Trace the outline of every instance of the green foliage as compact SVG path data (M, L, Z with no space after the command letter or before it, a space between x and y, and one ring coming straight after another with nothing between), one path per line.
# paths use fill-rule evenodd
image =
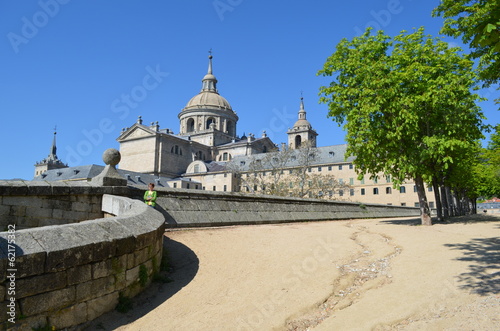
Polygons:
M125 313L131 310L133 306L132 299L120 292L119 294L118 303L116 307L115 308L118 312L123 313Z
M481 152L479 156L479 162L474 169L477 184L478 196L489 198L496 196L500 196L500 124L497 124L490 138L487 148L481 149Z
M472 50L471 57L479 59L479 65L480 77L484 82L486 86L500 82L500 0L441 0L440 4L433 12L433 16L441 16L446 19L441 32L447 35L455 37L461 37L463 42L468 45ZM496 99L498 104L500 99Z
M319 75L335 77L330 85L320 87L320 102L328 104L330 116L346 130L348 147L346 156L356 155L354 163L359 174L368 173L373 177L380 173L391 175L396 186L408 179L414 179L417 185L423 185L423 181L430 182L434 179L443 177L454 169L469 168L458 166L463 162L470 163L469 150L473 149L477 140L481 138L482 121L484 117L475 102L481 99L473 91L476 87L477 79L473 69L473 62L465 57L458 48L450 48L443 40L423 34L425 29L421 28L411 33L403 32L392 39L381 31L373 36L370 28L361 36L349 41L345 38L337 45L336 50L327 60ZM426 204L425 193L422 189L420 202ZM428 213L428 206L423 206L422 213Z

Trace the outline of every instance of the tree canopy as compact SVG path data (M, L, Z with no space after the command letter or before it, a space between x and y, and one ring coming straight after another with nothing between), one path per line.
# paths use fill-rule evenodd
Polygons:
M471 54L472 58L479 59L479 67L480 79L484 81L486 87L500 82L500 0L441 0L440 4L433 12L433 16L441 16L446 19L443 27L441 31L444 34L455 37L460 37L465 44L468 44L472 51ZM497 103L500 103L500 99L496 99Z
M384 173L393 177L396 186L408 179L414 180L418 191L423 224L431 224L430 212L424 189L424 181L430 183L448 169L459 163L482 135L481 131L483 115L476 103L481 98L472 91L477 86L477 78L473 70L473 62L464 55L459 48L451 48L443 40L423 34L425 29L421 28L411 33L403 32L392 39L381 31L372 36L370 28L362 35L351 40L343 39L318 73L324 76L332 76L333 80L329 86L320 87L320 102L328 104L330 116L346 129L347 154L356 156L355 163L357 172L373 174Z

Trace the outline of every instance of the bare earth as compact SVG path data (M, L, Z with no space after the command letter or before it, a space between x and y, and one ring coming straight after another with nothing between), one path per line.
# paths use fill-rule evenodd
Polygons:
M126 314L115 312L108 313L88 326L89 330L286 330L500 330L500 217L477 215L455 218L449 222L428 227L419 226L417 219L360 220L249 226L168 231L166 243L173 269L170 283L155 283L144 293L134 299L134 308Z

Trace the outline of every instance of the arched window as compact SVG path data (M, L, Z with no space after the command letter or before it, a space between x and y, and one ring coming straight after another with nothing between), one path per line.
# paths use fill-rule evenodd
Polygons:
M213 118L209 118L208 120L207 118L206 125L206 129L209 129L211 124L214 123L215 125L215 119Z
M200 169L199 164L195 164L194 167L194 173L199 173L200 171Z
M227 131L228 134L232 136L234 136L235 135L233 122L231 121L227 121L226 127Z
M301 136L296 136L295 139L295 148L299 148L301 145Z
M401 186L400 189L400 193L406 193L406 189L405 186Z
M189 118L187 122L187 132L194 132L195 130L195 123L194 119L190 118Z
M264 146L263 149L263 153L267 153L267 146Z

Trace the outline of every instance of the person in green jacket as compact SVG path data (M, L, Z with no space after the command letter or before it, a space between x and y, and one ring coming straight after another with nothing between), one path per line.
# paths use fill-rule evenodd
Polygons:
M153 183L149 183L148 185L148 189L144 194L144 200L146 204L152 207L155 207L156 205L157 192L153 190L155 185Z

